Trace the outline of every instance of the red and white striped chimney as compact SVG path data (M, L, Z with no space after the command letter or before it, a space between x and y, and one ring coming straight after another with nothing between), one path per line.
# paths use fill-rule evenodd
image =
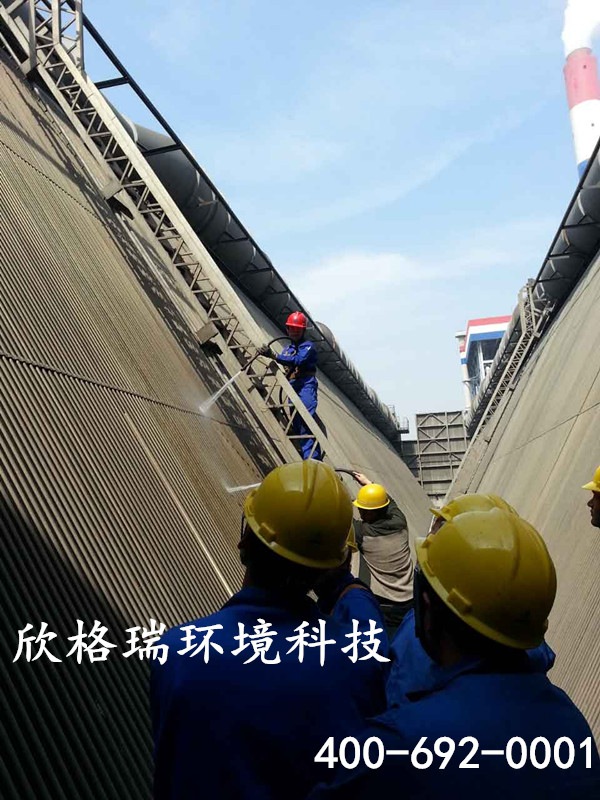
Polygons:
M600 136L600 84L598 78L597 60L589 48L579 48L569 54L564 68L564 72L575 152L580 177L585 170L589 159Z
M564 72L577 165L580 177L585 170L589 159L600 137L600 86L597 62L591 48L593 34L600 24L600 0L569 0L565 12L565 22L562 36L565 48L566 61Z

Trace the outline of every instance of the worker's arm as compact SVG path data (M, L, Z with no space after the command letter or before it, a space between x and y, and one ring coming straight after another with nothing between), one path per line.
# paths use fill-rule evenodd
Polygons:
M280 354L276 356L277 362L285 365L294 367L303 366L309 368L316 368L317 358L317 351L312 342L303 342L297 347L289 346Z
M292 345L288 345L283 351L282 353L274 355L277 362L286 365L290 365L295 366L297 353L297 349Z

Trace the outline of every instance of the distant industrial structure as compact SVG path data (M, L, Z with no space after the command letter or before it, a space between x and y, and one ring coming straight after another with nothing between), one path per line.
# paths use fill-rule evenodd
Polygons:
M480 389L493 362L503 337L511 319L510 315L467 320L467 329L456 334L459 344L465 404L464 410L423 413L415 415L416 439L402 439L402 458L419 482L434 505L441 506L459 468L468 446L469 437L465 425L465 420L471 413Z
M440 507L457 473L468 446L462 411L445 411L441 412L416 414L415 418L416 426L416 440L402 440L402 457L406 464L417 479L434 505Z
M600 7L595 3L583 3L577 0L570 0L565 13L565 24L562 35L565 52L564 76L573 137L574 147L579 176L583 175L597 143L600 129L600 86L598 75L597 59L592 51L592 42L594 35L600 27Z
M459 344L463 387L465 402L465 411L469 412L472 408L480 387L484 380L492 364L500 343L511 319L510 315L468 320L466 330L459 332L455 335Z

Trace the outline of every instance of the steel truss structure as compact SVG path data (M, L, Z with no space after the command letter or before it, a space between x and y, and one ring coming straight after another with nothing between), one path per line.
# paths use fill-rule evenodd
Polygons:
M506 393L513 390L520 370L546 325L554 304L549 303L540 310L535 304L534 291L535 282L531 280L519 291L518 304L520 326L516 327L516 341L512 347L506 347L503 358L498 365L494 365L500 376L497 380L489 384L469 422L468 430L472 440L476 439L491 419Z
M153 170L151 164L153 155L185 147L175 133L118 60L83 14L81 0L16 0L0 8L0 41L28 78L40 83L58 104L75 130L106 174L105 197L117 196L130 212L146 224L156 242L166 254L173 269L180 273L203 310L207 322L215 326L217 333L213 339L219 346L227 372L232 375L241 367L246 368L256 354L256 340L260 341L260 331L243 307L226 279ZM274 369L270 361L255 359L246 371L264 408L268 410L295 450L301 439L314 439L311 455L319 445L323 454L335 457L324 433L312 417L280 369ZM102 94L101 89L128 83L175 142L172 146L142 152L127 132ZM89 32L120 73L120 77L94 83L84 72L84 31ZM300 419L309 433L295 433Z
M596 256L600 247L600 137L586 167L535 279L531 280L521 291L512 322L503 339L489 374L480 389L471 413L467 415L466 424L468 432L474 443L478 434L487 424L508 390L514 387L515 381L522 366L535 349L544 331L556 317Z
M433 503L440 505L458 472L468 444L461 411L416 414L416 440L403 440L403 459Z

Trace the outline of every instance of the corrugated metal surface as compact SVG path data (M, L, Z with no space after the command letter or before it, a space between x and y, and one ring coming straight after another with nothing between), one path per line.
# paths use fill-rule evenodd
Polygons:
M89 630L96 618L109 628L107 639L124 651L126 627L149 624L150 617L171 624L214 610L240 584L241 572L236 553L241 497L228 494L223 487L259 479L258 463L274 464L242 411L231 400L210 420L192 412L210 393L179 342L166 330L164 318L148 299L128 261L137 254L109 233L111 211L95 196L91 185L66 162L60 141L33 114L37 103L4 66L1 71L3 101L14 124L0 126L0 244L3 265L0 275L0 510L4 542L0 593L2 610L2 747L6 797L148 797L151 774L146 663L114 653L105 663L76 665L71 657L62 663L13 661L17 648L17 630L44 621L60 636L51 647L63 659L80 618ZM197 349L192 355L206 380L219 381ZM242 434L256 440L245 448Z
M242 495L226 493L225 486L252 483L277 462L275 453L241 391L227 394L207 419L195 411L223 379L199 349L191 332L203 321L184 283L166 271L161 256L133 223L128 236L74 156L72 146L85 158L77 141L70 146L21 78L0 62L0 512L4 555L0 562L1 669L0 710L0 777L3 798L148 798L150 793L151 760L146 661L123 657L127 628L156 619L169 625L215 610L240 584L241 572L237 554ZM426 498L389 444L325 381L320 410L329 433L351 463L386 481L417 529L427 524ZM88 632L96 619L108 627L107 640L119 646L105 662L77 664L73 657L64 659L80 618ZM49 648L64 661L14 661L19 631L31 622L37 635L42 620L58 635Z
M428 530L430 519L428 511L429 501L424 492L384 435L376 429L330 380L319 370L319 399L318 414L324 424L328 438L344 455L345 463L337 466L347 466L363 472L371 478L384 484L405 512L411 533L419 536ZM244 296L239 295L242 302L251 309L255 320L262 330L265 341L279 334L278 330L266 316Z
M551 618L548 639L558 656L551 678L564 688L580 707L600 741L600 678L597 666L600 660L600 531L591 527L589 511L586 505L590 495L579 488L590 479L600 459L600 260L596 259L546 335L521 375L518 385L500 418L501 406L489 426L496 426L489 445L475 441L464 460L458 478L463 490L496 492L505 497L525 517L535 524L545 537L558 570L558 596Z

